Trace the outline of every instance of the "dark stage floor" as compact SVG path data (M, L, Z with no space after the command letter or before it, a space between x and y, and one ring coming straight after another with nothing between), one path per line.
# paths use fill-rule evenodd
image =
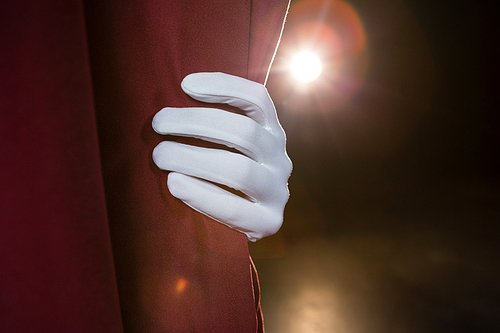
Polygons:
M500 191L487 185L470 184L457 186L444 186L401 201L383 214L367 214L355 218L364 219L338 231L314 232L288 232L286 224L280 234L252 246L253 257L260 276L263 308L267 333L319 333L466 332L500 332L500 254L498 226L500 216L498 207Z

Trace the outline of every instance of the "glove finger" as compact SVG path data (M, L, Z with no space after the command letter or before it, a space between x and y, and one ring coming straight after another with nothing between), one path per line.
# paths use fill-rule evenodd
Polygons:
M260 162L266 159L266 156L272 155L275 150L275 141L272 135L251 119L247 117L222 110L210 108L164 108L157 113L153 119L153 128L157 133L165 135L173 135L197 138L234 148L253 159Z
M240 154L230 152L218 149L205 148L183 144L177 142L165 141L159 144L153 151L153 160L160 169L177 172L224 185L242 192L257 202L257 198L267 198L268 192L272 193L273 178L269 171L260 164Z
M258 83L239 77L222 73L193 73L185 77L181 84L182 88L186 94L197 100L209 103L219 103L228 104L236 107L244 111L246 115L274 134L279 133L281 128L277 119L273 103L264 86Z
M274 234L281 227L282 221L282 214L273 214L272 210L267 209L254 203L222 189L215 185L206 181L178 173L169 173L167 185L172 195L185 203L192 208L217 221L226 225L247 235L248 240L255 241L268 235Z

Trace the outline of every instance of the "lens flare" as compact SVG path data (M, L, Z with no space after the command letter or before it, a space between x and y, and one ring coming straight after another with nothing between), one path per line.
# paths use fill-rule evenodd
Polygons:
M176 283L176 287L175 288L177 293L179 294L183 292L186 288L188 284L187 280L183 278L179 278Z
M311 82L317 79L321 75L322 69L322 65L321 61L317 55L311 52L307 51L303 51L295 55L291 62L290 68L293 76L299 81L305 83Z
M293 112L306 112L316 110L321 112L330 113L337 110L341 111L345 105L349 104L353 99L365 86L370 60L364 27L355 8L346 1L340 0L301 0L292 2L279 48L268 81L268 86L272 91L275 102ZM303 57L296 54L301 51L307 51L316 55L320 60L299 60ZM305 64L291 69L291 64L295 67L295 61Z

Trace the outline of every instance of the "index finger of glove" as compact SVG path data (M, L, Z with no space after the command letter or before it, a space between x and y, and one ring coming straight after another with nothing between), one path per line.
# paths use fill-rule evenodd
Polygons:
M258 83L239 77L222 73L194 73L186 76L183 80L181 86L185 93L197 100L209 103L221 103L230 105L238 108L245 112L246 115L251 118L269 131L273 131L277 130L276 126L279 126L276 117L274 106L264 86Z

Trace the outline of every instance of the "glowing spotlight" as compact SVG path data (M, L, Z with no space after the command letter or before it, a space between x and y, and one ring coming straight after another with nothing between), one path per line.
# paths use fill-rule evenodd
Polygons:
M307 51L303 51L295 55L291 63L291 71L293 76L299 81L305 83L311 82L317 79L320 75L322 71L322 65L321 61L317 55L311 52Z

